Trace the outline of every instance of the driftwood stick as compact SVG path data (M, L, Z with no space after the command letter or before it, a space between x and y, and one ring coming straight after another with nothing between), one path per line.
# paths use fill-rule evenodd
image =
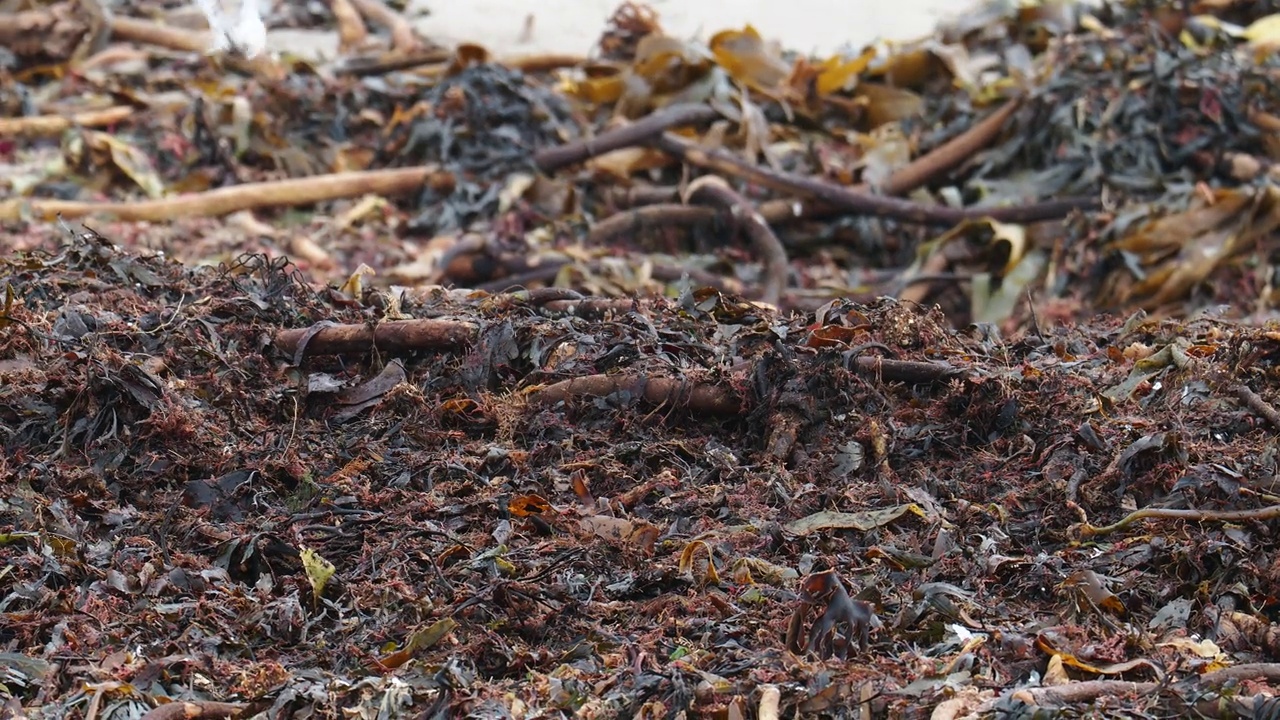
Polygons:
M542 172L550 173L560 169L612 151L641 144L673 127L708 122L721 115L708 105L688 103L673 105L650 114L639 120L603 133L598 136L568 143L540 151L534 157L535 166Z
M412 167L396 169L348 172L246 184L152 200L117 202L89 202L18 198L0 201L0 221L15 221L27 214L47 220L60 215L65 218L96 216L128 221L167 221L181 218L224 215L239 211L273 207L305 205L368 194L394 196L415 192L440 172L434 168Z
M741 412L742 402L730 389L712 384L692 382L676 378L648 377L636 375L593 375L569 379L540 389L531 396L531 402L538 406L549 406L578 397L603 397L627 390L651 405L670 406L710 415L731 415Z
M735 176L753 184L794 195L812 198L850 213L888 218L921 224L951 226L967 220L989 217L1003 222L1026 223L1063 217L1072 210L1096 206L1096 201L1077 199L1064 205L1059 201L1011 207L961 208L925 205L897 198L857 191L821 180L773 170L750 164L728 152L703 147L671 133L664 133L653 141L656 147L683 159L687 163L727 176Z
M668 227L691 227L703 224L709 224L724 212L713 207L683 205L669 202L640 206L616 213L594 224L587 233L587 245L593 247L601 247L612 244L615 240L626 235ZM679 196L676 191L672 190L673 197Z
M357 325L322 324L306 328L285 330L275 336L274 345L282 351L295 357L295 364L305 357L320 355L332 355L365 353L374 349L393 354L422 350L462 350L470 346L478 334L478 326L468 322L436 319L390 321L373 326L361 324Z
M1007 121L1023 104L1023 100L1018 98L1011 101L947 142L892 173L881 189L882 194L893 196L905 195L918 188L924 186L970 159L980 150L993 142Z
M168 703L155 708L146 713L141 720L222 720L238 717L246 706L238 704L212 701L183 701Z
M413 53L420 49L423 45L412 25L403 15L397 12L380 0L350 0L350 4L356 8L360 14L370 21L387 29L391 36L393 49L400 52Z
M1280 413L1260 396L1243 384L1236 387L1235 392L1244 404L1251 410L1268 421L1274 429L1280 430Z

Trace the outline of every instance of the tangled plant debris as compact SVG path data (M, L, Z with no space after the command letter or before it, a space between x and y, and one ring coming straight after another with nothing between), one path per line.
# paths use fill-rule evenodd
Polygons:
M318 64L279 53L211 52L198 12L143 1L5 6L0 18L0 238L0 700L6 718L353 717L1038 717L1043 715L1265 717L1276 715L1280 413L1275 409L1280 340L1273 317L1278 18L1257 2L992 5L924 40L815 58L784 52L753 27L723 29L704 43L666 36L652 9L623 3L591 57L506 57L496 48L438 49L381 0L342 0L269 12L267 27L333 23L343 57Z

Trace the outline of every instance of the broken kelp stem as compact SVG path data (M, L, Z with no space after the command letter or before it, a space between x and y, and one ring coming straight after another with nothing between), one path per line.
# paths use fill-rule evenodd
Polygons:
M1280 413L1260 396L1245 385L1240 385L1235 388L1235 392L1240 399L1248 408L1268 421L1276 429L1280 430Z
M534 155L534 164L541 172L550 173L560 169L612 151L640 144L675 126L708 122L720 117L720 113L708 105L687 103L673 105L650 114L639 120L593 137L542 150Z
M1075 198L1008 207L955 208L922 204L897 198L857 191L821 180L752 165L725 151L703 147L667 131L652 141L655 147L681 158L687 163L724 175L737 177L767 188L813 199L849 213L896 219L902 221L933 225L954 225L966 220L988 218L1003 222L1028 223L1060 218L1077 209L1089 209L1097 206L1097 199Z
M396 196L417 192L426 184L450 182L450 176L435 166L364 171L356 171L244 184L196 193L177 195L151 200L116 202L90 202L18 197L0 201L0 221L17 221L26 213L45 219L61 216L68 219L92 215L126 221L162 222L181 218L219 216L243 210L304 205L366 195Z
M473 323L452 320L430 319L415 319L385 322L377 325L320 323L307 328L279 331L273 341L277 348L294 357L294 363L298 365L305 356L332 355L368 352L375 349L393 354L418 350L462 350L474 342L479 328Z
M530 399L535 405L551 405L577 397L603 397L626 390L654 405L678 407L713 415L731 415L742 411L744 402L736 393L727 387L712 383L693 382L675 378L654 378L637 375L592 375L562 381L539 389L532 393ZM912 384L929 384L946 380L962 374L963 370L944 363L890 360L874 357L856 357L852 363L852 369L885 381ZM733 366L732 372L749 371L749 362Z
M222 720L239 717L247 706L239 704L213 701L177 701L156 707L145 714L141 720L210 720L217 719Z
M1090 538L1105 535L1125 529L1143 519L1177 519L1195 522L1239 522L1253 520L1272 520L1280 518L1280 504L1249 510L1226 511L1162 508L1143 508L1135 511L1113 524L1096 528L1087 522L1080 523L1081 538Z
M949 141L893 172L880 189L880 194L892 196L904 195L935 180L965 162L994 141L1007 121L1025 103L1021 97L1010 101ZM806 199L781 198L765 201L759 205L760 212L771 225L801 218L843 214L841 209ZM613 201L621 206L639 211L645 206L672 203L680 196L677 188L628 188ZM661 217L661 224L688 224L714 218L714 212L704 210L685 217ZM871 188L865 183L849 187L852 192L867 192ZM570 146L566 145L543 152L563 151ZM605 142L603 134L596 142Z
M592 375L567 380L539 389L531 395L531 403L541 406L549 406L578 397L603 397L627 390L653 406L670 406L690 410L700 414L727 415L739 413L743 403L730 389L712 384L686 381L681 379L632 375Z

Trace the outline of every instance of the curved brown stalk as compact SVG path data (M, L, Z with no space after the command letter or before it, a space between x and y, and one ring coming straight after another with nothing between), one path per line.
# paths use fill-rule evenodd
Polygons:
M686 203L707 204L727 210L734 221L741 226L761 260L764 268L764 280L761 291L761 301L773 305L778 304L788 279L788 259L782 244L764 219L755 209L750 201L732 189L722 178L715 176L705 176L692 181L685 193Z
M1008 120L1024 104L1021 97L1010 101L954 138L892 173L879 191L885 195L896 196L905 195L957 167L993 141ZM860 185L858 189L866 189L867 185Z

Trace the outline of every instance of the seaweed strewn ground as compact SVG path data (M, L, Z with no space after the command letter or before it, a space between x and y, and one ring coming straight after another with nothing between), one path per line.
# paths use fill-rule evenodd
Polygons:
M340 0L267 18L272 25L336 23L347 54L322 66L274 55L200 54L208 39L182 27L184 10L150 3L0 6L0 145L4 255L0 262L0 713L29 718L369 717L961 717L1274 716L1280 454L1272 264L1277 230L1275 8L1256 2L1049 5L980 14L921 43L808 59L779 51L751 27L720 32L704 45L664 35L644 6L623 4L592 58L504 57L482 47L436 50L377 0Z

